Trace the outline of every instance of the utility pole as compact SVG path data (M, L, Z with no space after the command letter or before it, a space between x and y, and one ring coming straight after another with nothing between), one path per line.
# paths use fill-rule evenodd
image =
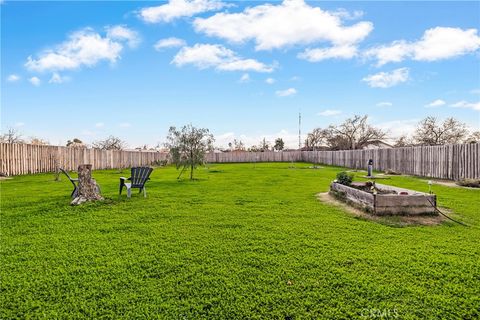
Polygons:
M299 110L298 126L298 145L300 151L301 148L301 113Z

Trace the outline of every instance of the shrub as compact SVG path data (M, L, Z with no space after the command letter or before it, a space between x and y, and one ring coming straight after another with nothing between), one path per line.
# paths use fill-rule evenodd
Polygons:
M343 171L344 172L341 172L337 173L336 178L337 182L343 185L349 186L350 185L351 185L353 179L353 175Z
M480 188L480 179L464 179L462 180L456 181L456 184L460 186L478 188Z

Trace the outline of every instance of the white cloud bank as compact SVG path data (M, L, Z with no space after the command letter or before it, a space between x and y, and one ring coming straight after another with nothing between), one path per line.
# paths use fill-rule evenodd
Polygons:
M290 88L283 90L279 90L274 93L279 97L285 97L292 96L296 94L297 94L297 90L294 88Z
M319 54L333 56L335 51L339 51L338 47L344 48L362 41L374 28L371 22L362 21L350 26L343 26L342 15L334 12L325 11L318 7L313 7L307 4L302 0L286 0L279 4L264 4L247 8L243 12L237 13L222 12L207 18L195 18L194 23L195 31L218 37L234 43L241 43L252 40L256 43L256 50L267 50L283 48L298 45L307 45L322 42L328 42L338 49Z
M328 59L351 59L357 56L358 50L356 46L350 45L344 45L342 46L336 46L328 48L323 48L307 49L303 52L297 55L298 58L306 60L310 62L317 62Z
M126 41L129 46L129 47L134 48L138 46L140 42L140 38L139 34L135 31L124 26L118 25L117 26L107 27L107 38L114 40L125 41Z
M317 113L317 115L322 116L333 116L341 114L343 112L340 110L334 110L328 109L326 110L325 110L321 112Z
M164 49L182 47L186 45L186 42L182 39L181 39L174 37L170 37L168 38L162 39L157 41L154 46L155 50L160 51Z
M118 60L123 49L123 42L131 43L135 41L132 37L133 31L121 26L109 28L105 37L89 28L84 29L70 34L67 40L51 49L46 50L40 53L36 59L29 56L25 65L28 70L37 72L71 70L83 67L92 67L101 61L105 60L114 63Z
M406 82L409 78L409 68L400 68L394 70L391 72L380 72L363 78L362 81L366 82L370 87L377 88L388 88Z
M270 133L246 135L247 134L237 134L234 132L226 132L221 134L215 135L215 146L224 148L228 148L228 143L233 141L235 139L240 140L244 143L247 148L255 145L256 147L264 139L272 145L277 138L282 138L285 144L285 148L298 148L298 133L294 132L292 133L287 130L283 129L278 132L274 133L270 132ZM302 142L303 144L304 135L302 135Z
M170 62L180 67L189 64L193 65L200 69L214 68L223 71L244 71L267 72L271 72L274 70L274 66L270 66L253 59L244 59L240 57L233 51L221 45L203 44L196 44L192 47L183 47Z
M228 5L220 1L212 0L171 0L167 3L159 6L147 7L140 10L139 16L144 22L151 23L170 22L176 19L184 17L190 17L204 12L220 10Z
M424 106L427 108L434 108L442 106L446 104L447 103L443 100L441 99L437 99L433 101L426 105Z
M476 111L480 111L480 102L475 102L477 103L472 102L468 102L464 100L463 100L461 101L460 101L451 105L451 107L458 108L464 108L471 109Z
M370 49L365 52L365 57L376 59L378 67L391 62L400 62L409 59L417 61L436 61L455 57L475 52L480 48L480 39L477 29L466 29L446 27L435 27L425 31L421 39L417 41L409 42L405 40L397 40L388 45L378 46Z

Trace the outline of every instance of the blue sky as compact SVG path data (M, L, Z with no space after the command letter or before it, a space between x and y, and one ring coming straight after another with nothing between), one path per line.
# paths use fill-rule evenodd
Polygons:
M265 137L270 141L282 136L290 147L295 147L298 140L298 111L302 113L302 132L337 123L355 114L368 114L373 124L389 130L391 138L411 131L416 122L430 114L442 118L453 116L465 122L473 129L480 128L480 39L478 29L480 22L480 3L475 2L329 2L292 0L283 2L225 2L206 0L159 2L21 2L8 0L1 3L1 119L2 131L14 126L26 137L37 136L58 144L75 137L89 143L112 134L122 137L132 147L163 142L170 126L190 123L211 129L217 139L217 145L225 145L235 137L250 145Z

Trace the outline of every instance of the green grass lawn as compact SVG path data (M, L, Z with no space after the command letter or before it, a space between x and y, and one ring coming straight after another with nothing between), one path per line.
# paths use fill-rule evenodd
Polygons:
M69 207L71 184L64 176L61 182L54 182L52 173L17 177L1 182L1 319L21 318L74 319L80 318L131 319L157 318L168 319L336 319L367 318L432 319L479 319L480 312L480 191L436 185L432 186L440 206L450 209L456 218L472 226L466 227L449 222L436 226L396 227L356 218L339 208L317 201L315 194L327 191L339 168L308 169L308 164L297 164L293 170L288 163L260 163L254 168L252 164L225 164L197 170L198 181L176 180L178 173L173 167L155 169L147 186L148 199L134 192L131 199L118 199L118 177L128 175L128 171L95 171L95 176L107 201ZM410 177L393 177L380 182L422 191L428 191L426 180Z

